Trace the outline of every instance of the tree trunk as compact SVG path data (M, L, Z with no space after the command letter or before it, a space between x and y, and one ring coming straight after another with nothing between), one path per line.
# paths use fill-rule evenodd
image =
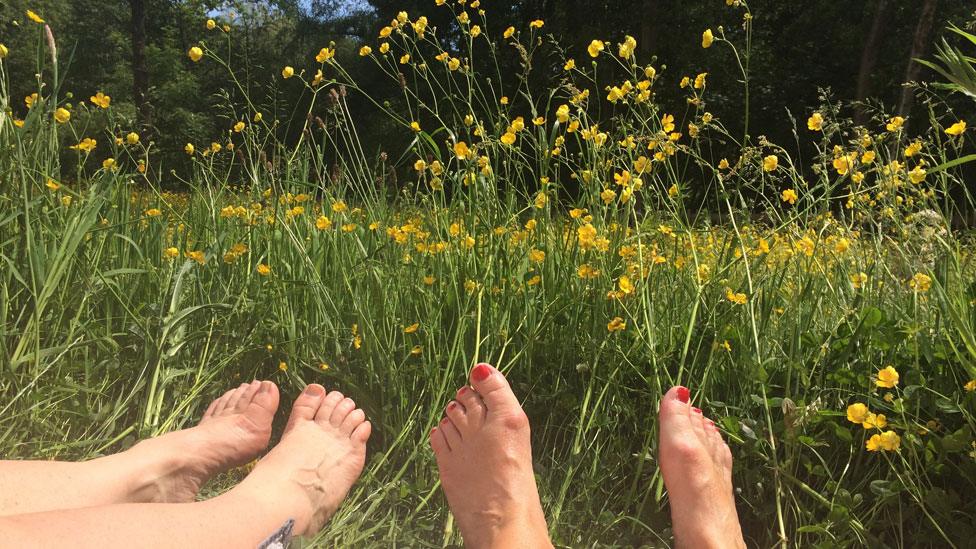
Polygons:
M888 0L877 0L876 6L871 29L863 46L857 85L857 101L862 102L870 96L873 73L876 65L887 20L888 10ZM862 124L866 122L866 113L863 107L858 106L855 118L857 123Z
M938 0L926 0L922 7L915 33L911 52L909 58L905 78L905 84L917 81L923 66L914 60L927 54L931 37L935 22L935 15L937 8ZM914 89L906 84L902 90L898 111L899 115L907 117L910 113L914 105L915 99Z
M641 13L639 25L639 47L642 57L650 61L650 57L656 53L655 48L655 17L660 14L658 0L643 0L641 4Z
M149 87L149 72L147 64L145 51L146 47L146 13L145 0L129 0L131 12L131 37L133 84L133 98L136 106L138 123L143 132L148 134L151 130L152 120L151 106L148 99Z

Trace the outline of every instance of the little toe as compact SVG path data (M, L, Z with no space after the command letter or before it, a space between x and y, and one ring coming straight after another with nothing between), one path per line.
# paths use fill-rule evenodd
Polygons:
M326 396L315 415L315 421L320 424L324 425L329 423L330 418L337 405L345 399L345 397L340 391L331 391Z
M455 398L464 408L467 421L469 427L478 427L483 423L486 415L486 410L485 405L480 395L470 387L466 386L458 390Z
M457 401L453 401L448 404L445 410L446 415L458 429L462 436L468 431L469 427L465 407Z
M216 400L215 403L216 404L212 412L213 417L220 415L227 406L227 404L231 396L236 390L236 388L227 391Z
M449 418L444 418L438 427L438 430L442 432L444 437L452 451L461 447L462 437L456 426L451 421Z
M217 406L219 399L211 402L207 409L201 418L201 423L208 420L213 417L213 413Z
M520 403L513 393L507 380L503 374L491 365L481 363L473 368L470 375L471 384L474 389L482 398L489 413L521 410Z
M337 428L341 426L342 423L345 419L356 407L355 403L352 399L347 397L337 404L330 417L330 421L331 425Z
M322 403L323 398L326 394L326 390L320 384L309 384L295 401L285 430L286 432L292 429L297 422L304 421L309 421L313 420Z
M358 443L365 444L371 435L371 421L364 421L357 426L355 428L350 436L350 439Z
M357 427L365 421L366 415L364 411L357 408L348 414L339 426L341 432L346 435L351 436Z

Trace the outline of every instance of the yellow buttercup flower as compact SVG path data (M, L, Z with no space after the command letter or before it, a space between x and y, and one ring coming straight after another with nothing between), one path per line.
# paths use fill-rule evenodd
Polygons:
M824 119L820 112L816 112L808 119L807 124L809 131L822 131Z
M117 161L113 158L106 158L102 163L103 169L111 171L117 167Z
M714 37L713 33L711 29L708 29L703 32L702 39L702 47L706 49L710 48L714 41Z
M365 45L361 47L359 51L359 55L363 57L370 55L372 53L372 49L369 45Z
M282 76L284 79L288 79L292 77L292 75L293 77L295 72L293 67L289 66L285 66L282 70L281 72Z
M195 151L195 146L191 143L187 143L184 148L184 151L189 155L193 155Z
M78 150L83 151L87 153L91 153L95 149L97 145L97 141L91 138L83 138L82 141L75 145L68 147L73 150Z
M169 259L174 259L179 257L179 250L175 247L167 247L163 252L164 258Z
M54 112L54 118L58 124L64 124L68 122L71 117L71 113L66 108L60 107Z
M731 302L736 304L743 305L747 303L748 299L745 293L735 293L731 288L726 288L725 293L726 299Z
M419 328L419 323L414 323L404 328L403 330L405 334L411 334L417 332Z
M928 292L931 287L932 278L923 273L916 273L909 282L910 288L920 293Z
M966 130L967 126L965 121L960 120L945 130L945 134L952 136L958 136L963 134Z
M206 28L209 30L214 30L216 27L216 22L212 19L208 19L206 22Z
M542 28L545 24L543 20L534 20L529 23L530 28L534 28L537 29Z
M637 45L636 41L631 35L626 35L623 43L619 44L618 53L619 56L624 59L630 59L633 55L636 49Z
M868 275L862 272L858 272L860 273L852 274L850 278L853 289L859 289L863 287L868 281Z
M322 48L316 56L315 58L318 63L324 63L334 58L335 54L335 49L330 47Z
M28 9L26 12L26 16L32 21L38 24L44 24L46 21L33 11Z
M976 391L976 379L974 379L969 381L963 386L964 390L968 392L972 392Z
M901 129L904 123L905 119L900 116L895 116L889 120L886 126L887 131L892 132L897 131Z
M771 172L775 171L778 167L778 157L775 155L769 155L764 158L763 163L763 170L766 172Z
M887 420L885 415L881 414L869 413L862 423L862 427L867 430L876 429L882 429L887 426Z
M516 29L512 26L508 26L503 33L503 37L506 39L511 38L514 34Z
M599 40L593 40L588 47L587 50L590 56L594 58L598 57L605 48L604 42Z
M236 133L240 133L245 129L246 125L243 121L239 121L234 125L233 130Z
M197 46L193 46L188 51L188 57L194 62L199 62L203 56L203 50Z
M256 271L259 275L264 276L269 276L271 273L271 268L268 264L261 263L256 266Z
M790 188L783 191L781 195L782 202L787 202L792 205L795 204L798 199L798 194L794 189Z
M102 109L108 109L111 103L111 97L100 91L95 94L96 95L90 97L90 102Z
M140 141L140 137L138 133L134 132L129 132L126 137L126 142L130 145L137 145Z
M6 58L9 53L8 49L4 44L0 43L0 59L2 59Z
M899 375L896 369L892 366L888 366L878 371L877 375L876 386L882 388L893 388L899 384Z
M863 424L870 414L868 407L862 403L855 403L848 406L847 411L847 420L856 424Z
M619 316L614 318L608 323L607 328L608 332L612 333L622 331L626 329L626 322Z

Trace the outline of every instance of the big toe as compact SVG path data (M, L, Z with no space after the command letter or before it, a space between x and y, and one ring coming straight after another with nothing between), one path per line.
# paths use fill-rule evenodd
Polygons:
M690 416L691 411L690 400L690 391L682 386L677 386L666 392L660 403L659 418L661 444L664 445L671 441L685 439L690 435L694 437L694 428Z
M298 423L302 421L312 421L322 402L326 394L325 388L318 384L310 384L306 388L295 401L288 421L285 429L285 433L289 431Z
M249 402L244 406L243 413L253 420L270 423L273 419L278 407L280 398L277 386L272 381L261 381L249 396Z
M473 368L470 375L471 386L482 398L489 414L521 411L521 406L504 375L490 364L480 363Z

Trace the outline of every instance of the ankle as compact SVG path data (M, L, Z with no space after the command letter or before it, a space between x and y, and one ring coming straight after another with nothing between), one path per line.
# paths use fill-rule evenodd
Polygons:
M124 452L104 459L116 457L130 469L131 502L147 503L158 502L168 502L175 477L199 476L199 471L194 470L191 455L183 445L172 439L175 433L169 433L159 437L143 440Z

